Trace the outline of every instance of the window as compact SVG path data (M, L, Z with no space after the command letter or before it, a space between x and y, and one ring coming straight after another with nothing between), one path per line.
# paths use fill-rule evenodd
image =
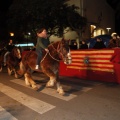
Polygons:
M96 29L95 31L96 26L94 25L90 25L90 27L91 37L97 36L96 35Z

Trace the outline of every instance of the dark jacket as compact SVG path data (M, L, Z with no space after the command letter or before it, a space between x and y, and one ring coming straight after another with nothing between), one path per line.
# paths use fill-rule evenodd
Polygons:
M12 50L15 46L13 44L11 45L7 45L6 47L7 51L11 52Z
M81 44L80 49L88 49L88 45L86 44Z
M119 39L111 39L108 44L108 48L112 48L119 47Z
M99 49L106 48L106 47L103 42L104 41L99 41L101 42L96 42L94 46L93 45L93 49Z

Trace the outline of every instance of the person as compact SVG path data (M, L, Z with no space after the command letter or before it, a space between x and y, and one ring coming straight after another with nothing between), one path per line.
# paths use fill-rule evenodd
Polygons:
M117 38L117 34L115 34L112 36L112 40L111 38L108 44L108 48L112 48L119 47L119 39Z
M118 47L120 47L120 36L118 35L117 34L118 43Z
M93 49L102 49L107 47L105 45L101 38L97 38L95 45L94 44Z
M76 50L77 48L77 42L73 40L71 40L71 45L69 45L70 49L72 50Z
M42 29L38 29L37 32L37 39L36 48L36 52L38 56L36 62L36 64L35 69L39 69L39 65L42 58L42 51L45 50L47 52L49 52L48 48L47 48L50 43L49 38L48 40L47 32L45 28L40 28Z
M88 49L88 46L84 40L82 40L80 47L80 49Z
M11 52L14 47L13 41L14 40L10 39L8 45L6 47L7 52L4 54L4 66L6 66L6 56Z

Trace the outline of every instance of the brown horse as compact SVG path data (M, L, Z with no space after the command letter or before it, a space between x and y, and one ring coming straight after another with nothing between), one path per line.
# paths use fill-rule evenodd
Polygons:
M0 50L0 71L1 73L2 69L4 58L4 54L8 51L4 48L3 48L1 49Z
M42 59L40 63L41 68L42 72L46 74L50 79L47 83L46 86L48 87L52 87L56 82L57 88L57 92L60 94L64 94L64 92L61 85L60 84L59 77L58 72L59 74L59 64L60 60L63 60L65 64L70 64L71 62L71 56L69 46L66 41L62 39L61 41L58 41L54 43L52 43L48 46L49 52L45 52L44 50L43 54L44 54ZM39 89L39 87L32 78L31 73L30 71L32 70L36 71L35 68L36 63L37 55L35 51L31 51L27 53L22 58L22 60L20 64L20 70L18 72L19 74L24 75L25 79L25 81L26 85L30 85L33 89Z
M20 61L21 61L21 53L19 48L18 47L14 47L10 53L8 55L7 53L6 60L6 64L9 76L10 74L11 76L13 71L15 75L15 78L18 78L19 77L16 71L18 70Z

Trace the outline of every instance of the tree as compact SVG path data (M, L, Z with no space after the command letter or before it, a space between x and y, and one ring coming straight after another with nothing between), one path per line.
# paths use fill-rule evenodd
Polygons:
M77 11L78 7L74 6L75 5L70 6L66 3L70 0L14 0L13 3L9 9L8 16L8 21L9 29L15 32L21 33L30 32L34 35L35 35L36 31L39 27L44 27L48 30L50 35L54 34L59 36L63 36L63 30L67 27L69 27L73 29L73 30L82 31L86 25L87 21L85 17L84 19Z

